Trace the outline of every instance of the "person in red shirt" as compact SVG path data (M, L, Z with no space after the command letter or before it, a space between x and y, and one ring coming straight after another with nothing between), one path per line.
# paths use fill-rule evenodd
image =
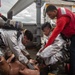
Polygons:
M74 13L67 9L62 7L57 9L54 5L50 5L46 8L46 12L50 19L51 18L52 19L57 18L56 26L53 31L48 40L48 41L42 50L39 51L41 52L47 47L53 43L55 39L58 35L59 34L61 33L64 37L70 39L71 40L70 49L70 70L69 75L75 75L75 17Z

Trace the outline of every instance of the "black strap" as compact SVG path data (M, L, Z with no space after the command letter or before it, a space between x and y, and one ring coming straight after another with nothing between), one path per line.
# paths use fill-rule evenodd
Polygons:
M63 34L61 33L62 38L66 41L70 40L68 39L70 38L68 38Z
M0 34L0 46L2 49L5 45L3 41L1 35L1 31Z

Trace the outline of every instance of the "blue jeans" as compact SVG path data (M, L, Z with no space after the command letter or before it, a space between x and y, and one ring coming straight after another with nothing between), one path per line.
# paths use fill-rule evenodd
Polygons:
M73 35L70 40L71 40L70 51L70 71L69 75L75 75L75 35Z

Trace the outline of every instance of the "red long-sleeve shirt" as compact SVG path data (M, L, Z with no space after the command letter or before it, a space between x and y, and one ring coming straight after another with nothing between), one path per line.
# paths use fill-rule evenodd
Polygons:
M46 47L52 44L57 36L58 36L59 32L60 34L64 28L67 24L68 22L69 24L70 18L68 17L64 17L64 16L60 18L57 20L57 22L56 26L52 33L52 35L50 35L50 39L49 37L48 41L45 46Z

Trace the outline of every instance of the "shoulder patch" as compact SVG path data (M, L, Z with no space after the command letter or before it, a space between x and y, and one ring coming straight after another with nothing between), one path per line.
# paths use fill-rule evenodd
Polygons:
M66 14L66 12L65 8L61 7L60 10L61 10L61 14Z

